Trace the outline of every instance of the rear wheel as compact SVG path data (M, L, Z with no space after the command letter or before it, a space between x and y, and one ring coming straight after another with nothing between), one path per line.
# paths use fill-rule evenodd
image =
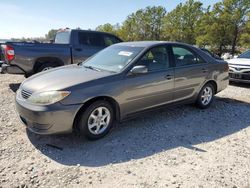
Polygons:
M215 92L214 86L211 84L209 83L205 85L201 90L198 96L196 103L197 106L203 109L205 109L209 107L213 101Z
M96 140L101 138L105 136L110 130L112 128L114 116L114 112L112 107L107 101L101 100L103 101L97 101L93 103L84 110L81 115L80 120L78 123L78 127L81 133L86 137L91 140Z
M53 63L44 63L40 66L39 66L36 72L36 73L46 71L53 68L59 66L57 64Z

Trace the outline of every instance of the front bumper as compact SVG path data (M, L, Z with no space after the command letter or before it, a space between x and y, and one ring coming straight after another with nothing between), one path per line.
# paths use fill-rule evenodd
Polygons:
M250 83L250 65L241 65L233 64L229 64L229 77L230 81L240 82L245 83Z
M248 73L241 73L233 72L229 72L229 80L232 81L246 83L250 83L250 72Z
M3 63L5 62L0 62L0 73L3 74L7 73L12 74L25 74L25 71L24 71L19 67L15 65L10 65Z
M76 114L80 108L80 104L76 105L64 105L60 103L53 104L48 106L39 106L31 104L21 100L16 99L16 109L21 121L23 122L30 131L39 134L47 135L50 134L55 134L68 133L72 132L73 128L74 119L76 115Z

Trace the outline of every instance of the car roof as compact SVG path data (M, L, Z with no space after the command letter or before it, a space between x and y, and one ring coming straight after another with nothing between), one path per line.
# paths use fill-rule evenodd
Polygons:
M179 44L187 46L191 46L190 47L192 46L184 43L179 42L163 41L135 41L133 42L124 42L116 44L115 45L135 47L143 47L145 48L154 46L162 44Z

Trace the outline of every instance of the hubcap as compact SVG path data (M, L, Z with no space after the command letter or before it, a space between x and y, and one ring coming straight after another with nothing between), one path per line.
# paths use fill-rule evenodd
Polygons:
M107 128L110 122L111 117L110 112L106 107L99 107L94 110L93 110L88 119L88 128L91 133L97 135L103 133Z
M210 102L213 96L212 88L210 87L205 87L202 93L201 97L201 101L203 105L208 105Z
M52 69L54 67L46 67L41 71L46 71Z

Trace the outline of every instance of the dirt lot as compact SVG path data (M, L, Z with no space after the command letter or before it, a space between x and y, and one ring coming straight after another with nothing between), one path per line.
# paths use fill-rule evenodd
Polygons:
M209 110L200 110L191 105L187 105L169 108L139 117L135 119L117 125L111 133L103 139L93 142L87 141L76 133L68 135L54 136L39 136L26 131L25 127L20 123L15 112L14 95L23 77L10 75L0 75L0 168L0 187L120 187L243 187L250 187L250 85L236 85L230 86L224 91L217 95L215 102Z

